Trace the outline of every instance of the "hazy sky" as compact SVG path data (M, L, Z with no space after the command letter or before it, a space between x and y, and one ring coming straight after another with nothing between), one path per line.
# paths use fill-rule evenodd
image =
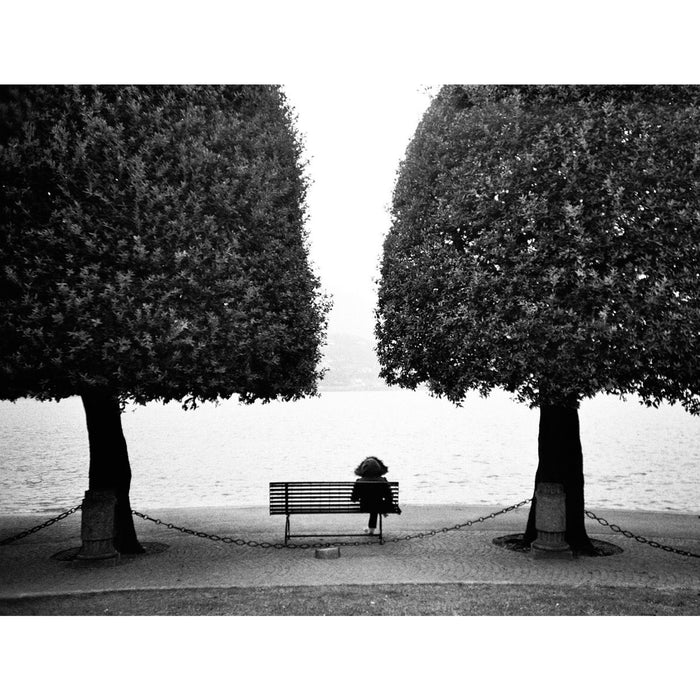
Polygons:
M286 83L284 90L298 117L298 127L304 138L312 183L308 194L310 255L325 291L333 296L334 305L329 318L329 332L340 332L372 337L376 287L383 240L389 226L389 209L397 168L419 121L430 100L426 86L394 83L352 84L342 81L332 81L325 83Z

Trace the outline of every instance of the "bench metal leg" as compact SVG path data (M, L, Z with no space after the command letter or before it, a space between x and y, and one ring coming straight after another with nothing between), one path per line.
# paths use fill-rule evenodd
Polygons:
M352 536L360 537L367 536L365 535L357 535L338 533L334 533L324 534L319 533L315 534L303 534L295 535L294 538L307 537L354 537ZM286 513L284 540L284 544L286 547L292 537L291 532L290 515ZM383 532L383 517L381 513L378 514L379 527L379 531L378 535L380 544L384 545Z

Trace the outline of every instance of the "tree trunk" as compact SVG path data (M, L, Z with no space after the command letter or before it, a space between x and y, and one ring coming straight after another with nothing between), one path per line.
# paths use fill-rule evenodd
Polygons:
M120 553L144 553L143 548L136 537L129 496L131 477L131 472L126 443L123 433L121 421L121 412L118 399L105 391L89 390L80 395L85 409L90 451L89 472L89 488L97 490L112 490L116 497L115 528L114 546Z
M574 551L592 550L593 546L585 530L583 461L577 408L551 405L543 405L540 409L538 448L539 461L535 479L535 489L540 482L560 483L564 487L566 511L566 530L565 539ZM536 509L536 499L534 494L525 534L525 543L531 543L537 536L535 525Z

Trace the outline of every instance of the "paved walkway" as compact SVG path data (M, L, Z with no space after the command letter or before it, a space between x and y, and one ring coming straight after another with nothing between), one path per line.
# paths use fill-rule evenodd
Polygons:
M523 532L529 506L461 530L381 545L342 547L340 559L316 559L312 549L263 549L230 545L188 535L136 518L137 533L142 542L169 546L163 551L135 557L122 557L117 565L78 564L56 559L54 555L80 546L80 512L10 545L0 547L0 598L91 591L212 587L239 587L381 583L512 583L625 586L700 590L700 558L684 557L631 540L587 519L589 536L622 546L624 552L613 556L564 560L533 559L530 554L516 553L491 544L495 536ZM275 542L283 541L284 517L268 515L266 508L209 508L155 509L147 514L183 527L229 537ZM700 554L700 518L695 514L595 510L596 514L634 533L670 546ZM385 523L385 537L389 538L451 526L496 511L502 506L405 506L402 516L391 516ZM293 533L308 531L343 532L361 531L366 516L292 516ZM0 540L43 521L42 516L0 516Z

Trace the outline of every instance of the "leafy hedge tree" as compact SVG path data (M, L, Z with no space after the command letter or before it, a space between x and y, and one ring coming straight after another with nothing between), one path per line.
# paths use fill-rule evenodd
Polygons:
M187 408L237 394L243 402L293 399L316 392L327 305L308 263L304 225L306 182L301 169L301 148L284 95L274 86L5 86L0 91L0 385L1 399L28 397L45 400L81 395L86 413L90 450L89 487L117 492L117 550L142 551L134 532L129 496L131 473L120 415L125 402L180 401Z
M459 404L472 389L485 395L498 386L540 411L539 462L535 480L562 483L567 497L567 541L579 551L591 548L584 526L583 465L578 416L580 402L599 393L637 396L646 406L678 402L693 414L700 413L700 92L699 86L445 86L425 114L408 149L394 189L392 226L384 244L376 327L382 375L389 383L411 388L425 382L434 393ZM536 500L530 512L525 540L535 539Z

